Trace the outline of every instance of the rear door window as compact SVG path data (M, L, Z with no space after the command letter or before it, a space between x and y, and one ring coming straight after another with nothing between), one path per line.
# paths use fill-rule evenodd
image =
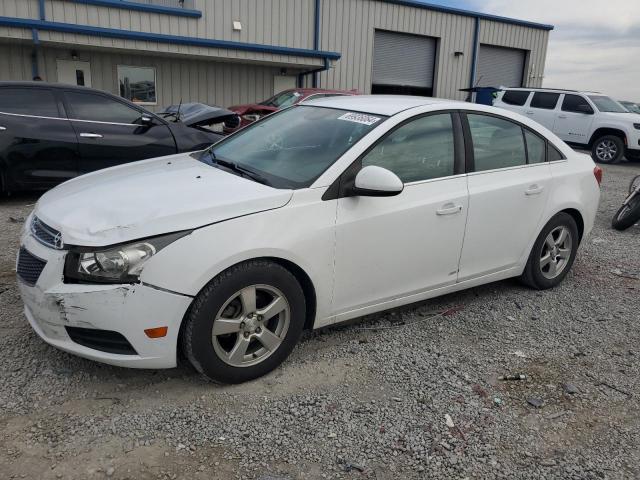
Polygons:
M511 90L505 92L502 98L503 102L510 105L520 106L524 106L531 92L529 91Z
M56 99L52 91L48 89L38 88L19 88L11 87L9 88L0 88L0 112L34 116L54 117L60 117Z
M541 137L526 129L524 129L528 155L528 163L531 164L544 163L546 160L546 141Z
M522 127L514 122L501 118L479 114L467 114L473 146L475 171L484 171L526 165L526 150Z
M556 148L549 143L548 146L548 161L551 162L565 159L564 155Z
M70 117L74 119L100 122L130 124L136 123L142 115L141 111L128 106L118 101L114 100L102 95L92 93L75 91L66 91L65 96L71 111Z
M561 95L557 93L543 92L536 92L533 96L530 107L535 108L551 110L556 108L560 96Z

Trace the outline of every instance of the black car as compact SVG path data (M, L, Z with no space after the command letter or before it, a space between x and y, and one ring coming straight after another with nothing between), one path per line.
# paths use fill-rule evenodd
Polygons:
M137 160L203 149L223 137L207 128L208 124L225 121L231 116L237 116L234 112L201 104L189 104L185 116L181 112L181 106L176 106L162 117L152 113L129 101L102 91L83 87L39 82L0 82L0 192L47 189L72 177L96 170Z

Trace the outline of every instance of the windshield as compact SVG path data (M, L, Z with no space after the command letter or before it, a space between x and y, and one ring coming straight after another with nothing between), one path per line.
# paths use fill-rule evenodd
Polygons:
M280 93L261 103L261 105L269 106L274 107L281 109L288 107L296 103L303 96L302 93L295 91L286 91Z
M602 95L598 96L592 95L588 95L589 99L595 104L597 108L600 112L621 113L627 113L627 110L620 104L614 100L607 96Z
M225 161L255 172L268 181L269 185L278 188L301 188L308 187L331 165L366 134L381 123L387 117L335 109L307 106L296 106L268 116L216 144L202 155L202 161L208 161L212 157Z

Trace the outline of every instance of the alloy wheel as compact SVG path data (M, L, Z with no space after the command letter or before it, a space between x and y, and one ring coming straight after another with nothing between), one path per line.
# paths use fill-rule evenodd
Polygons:
M605 162L610 162L616 158L618 154L618 148L616 144L611 140L606 139L601 141L596 148L596 155L600 161Z
M212 343L216 353L223 362L235 367L246 367L258 364L275 352L285 338L289 327L291 314L290 306L285 296L277 288L267 285L253 285L244 288L233 295L225 302L216 315L212 329Z
M572 254L573 242L571 232L566 226L558 226L549 233L544 242L540 259L540 266L542 275L547 279L551 280L557 277L564 271L568 264Z

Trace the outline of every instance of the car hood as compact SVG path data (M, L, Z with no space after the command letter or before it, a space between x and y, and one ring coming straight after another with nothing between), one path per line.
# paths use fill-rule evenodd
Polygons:
M640 123L640 114L629 112L619 113L605 112L601 112L600 115L604 118L611 120L618 121L626 121L636 123Z
M105 246L171 232L191 229L254 213L278 208L287 204L292 195L292 191L273 188L206 164L196 159L197 154L178 154L115 167L82 176L64 183L43 195L36 205L35 215L45 223L61 232L64 244L86 246Z
M276 107L269 106L258 104L246 104L244 105L238 105L229 107L229 110L231 110L239 115L245 114L258 111L260 112L271 113L276 111L279 109Z
M171 105L158 115L164 116L167 114L173 114L177 113L179 108L180 118L181 122L189 126L200 126L211 125L223 122L237 116L236 112L216 106L212 106L200 103L188 103L179 105Z

